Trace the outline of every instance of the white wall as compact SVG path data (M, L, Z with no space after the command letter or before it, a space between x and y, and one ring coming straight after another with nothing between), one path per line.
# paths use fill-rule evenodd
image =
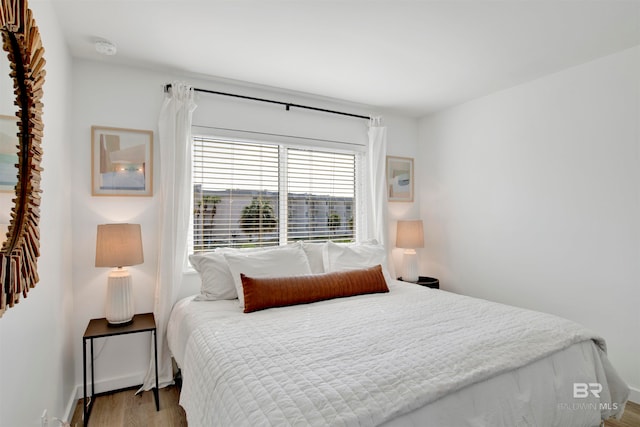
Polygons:
M420 122L421 212L425 223L427 246L423 269L441 278L442 287L452 291L557 314L583 323L607 339L611 361L626 381L637 390L633 400L640 400L640 309L640 145L640 47L636 47L456 107L424 119Z
M153 130L157 145L157 120L163 98L162 86L177 78L201 88L238 93L364 114L372 113L368 108L319 98L313 98L251 86L211 80L207 81L160 71L110 65L108 58L100 61L73 60L73 124L70 134L74 150L70 153L72 164L73 272L74 295L77 301L74 316L74 338L76 362L76 384L82 383L81 337L89 319L104 316L104 302L108 269L94 268L96 224L123 221L140 223L142 227L145 263L130 268L134 283L136 313L152 311L156 269L157 243L156 235L159 205L157 197L92 197L90 185L90 126L96 125ZM288 112L281 107L198 93L194 125L220 127L343 141L366 141L367 121L293 109ZM108 338L104 346L96 340L96 391L141 384L149 359L149 338L136 335ZM388 128L389 154L413 157L417 154L418 120L383 114ZM390 209L392 219L404 215L418 216L418 203L397 204ZM198 288L199 284L196 274L187 274L182 294ZM159 149L155 149L154 182L159 183Z
M59 29L59 24L49 2L34 2L31 6L42 36L45 53L47 74L44 89L44 120L43 159L41 221L41 255L38 262L40 281L19 304L7 310L0 320L0 365L3 369L0 384L0 425L9 427L18 426L40 426L40 416L45 408L50 416L63 417L69 405L69 398L73 395L75 383L74 361L71 342L77 338L71 335L71 315L73 304L71 285L70 158L70 142L67 131L70 117L69 94L71 87L71 61Z

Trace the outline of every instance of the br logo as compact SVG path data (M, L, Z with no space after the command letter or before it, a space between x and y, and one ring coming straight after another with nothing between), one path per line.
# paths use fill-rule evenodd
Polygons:
M600 398L600 394L603 390L603 386L599 383L573 383L573 398L587 398L590 394L597 398Z

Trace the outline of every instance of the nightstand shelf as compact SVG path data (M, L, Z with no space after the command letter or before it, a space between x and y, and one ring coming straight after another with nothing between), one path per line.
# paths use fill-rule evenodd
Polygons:
M154 395L157 412L159 410L158 379L158 371L157 362L158 358L157 345L157 331L155 319L153 313L135 314L131 322L125 326L112 326L107 322L106 318L94 319L90 320L83 336L83 373L84 389L83 410L84 426L87 426L93 405L95 396L94 383L94 351L93 340L97 338L103 338L113 336L146 332L151 332L153 337L155 364L155 383ZM87 403L87 341L90 341L91 371L91 395Z
M439 280L436 278L424 276L419 276L419 277L418 281L410 281L412 282L407 281L406 282L428 287L434 289L439 289ZM402 281L406 281L400 277L399 276L398 280Z

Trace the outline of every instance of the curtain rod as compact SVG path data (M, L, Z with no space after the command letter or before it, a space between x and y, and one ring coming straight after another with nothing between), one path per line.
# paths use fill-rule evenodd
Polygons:
M273 100L229 93L197 88L193 88L194 91L212 94L232 97L280 105L286 106L285 107L288 112L292 107L297 108L310 110L346 116L363 119L370 120L369 116L360 115L315 107L292 103ZM166 84L164 88L166 93L173 86L170 84Z

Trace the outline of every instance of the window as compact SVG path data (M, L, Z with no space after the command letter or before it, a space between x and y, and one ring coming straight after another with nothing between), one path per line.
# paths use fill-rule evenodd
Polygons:
M197 136L193 138L193 251L206 251L221 247L253 247L274 246L300 240L351 242L355 239L356 209L356 175L357 154L353 152L313 149L287 144L237 141L219 138Z

